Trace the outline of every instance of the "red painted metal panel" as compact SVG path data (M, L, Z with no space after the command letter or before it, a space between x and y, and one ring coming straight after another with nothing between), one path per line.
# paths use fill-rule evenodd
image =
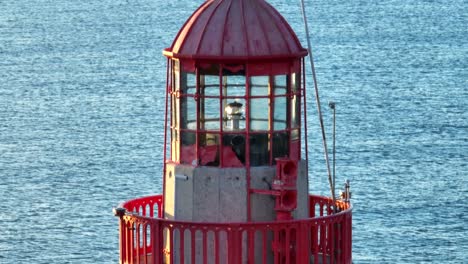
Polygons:
M220 1L216 4L213 4L214 7L213 12L207 20L200 39L196 52L198 54L204 54L212 56L218 56L222 54L222 42L224 31L225 31L224 24L226 17L227 10L228 10L230 5L229 1Z
M223 56L235 56L239 54L243 54L249 48L246 42L245 25L242 8L239 4L231 4L230 9L227 13L226 17L225 28L222 43L223 48L222 53Z
M250 55L254 54L261 56L267 56L272 54L268 45L268 41L265 30L261 25L261 21L259 20L257 8L248 6L250 7L244 8L244 14L245 24L247 25L246 29L247 39L249 49L246 53Z
M291 158L293 160L299 160L300 158L300 141L298 140L294 140L290 142L290 154L289 158Z

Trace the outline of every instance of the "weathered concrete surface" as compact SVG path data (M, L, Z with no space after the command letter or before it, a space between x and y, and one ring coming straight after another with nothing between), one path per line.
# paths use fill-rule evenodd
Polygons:
M164 206L165 210L164 214L165 218L175 220L191 220L193 212L193 201L194 197L193 186L194 183L193 178L193 168L189 166L183 166L171 164L167 164L165 178L166 180L165 189ZM180 177L182 176L187 178Z
M309 186L308 173L306 169L307 168L305 160L298 161L298 167L297 184L296 182L298 196L297 197L297 204L298 202L297 208L294 213L294 218L297 219L309 218Z
M275 202L275 197L268 195L261 194L257 194L253 193L251 196L252 209L251 214L253 221L275 221L276 215L274 210ZM265 166L263 167L255 167L251 168L251 188L256 189L266 190L270 190L272 181L276 174L276 170L275 166Z
M240 222L247 221L247 203L246 174L244 168L229 168L201 167L195 168L191 166L183 165L167 164L165 195L164 199L165 207L165 218L172 219L201 222L203 221L212 222Z
M193 167L188 165L167 164L165 195L164 199L165 207L165 218L192 221L223 222L240 222L247 221L247 193L246 170L242 168ZM267 195L255 193L251 195L252 221L274 221L276 216L274 209L275 197ZM298 198L298 206L294 213L294 218L307 218L309 214L308 201L308 178L305 161L299 161L298 166L297 186ZM274 166L251 167L251 188L255 189L270 190L273 179L277 173Z

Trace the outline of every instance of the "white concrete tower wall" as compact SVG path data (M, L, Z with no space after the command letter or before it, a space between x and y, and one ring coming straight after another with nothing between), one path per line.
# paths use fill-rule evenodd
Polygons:
M189 165L174 164L168 163L166 169L165 184L164 214L165 218L184 221L207 222L247 222L247 197L246 168L193 167ZM253 193L251 197L252 217L251 221L270 221L275 219L274 202L274 196ZM306 170L305 161L300 161L298 167L297 187L298 195L298 205L294 213L296 219L307 218L309 213L308 204L308 178ZM270 190L273 179L276 175L276 167L266 166L251 167L251 189Z
M247 222L247 195L246 168L192 167L194 166L169 163L166 170L165 181L164 215L165 219L195 222ZM275 197L270 195L252 193L251 198L251 222L273 221L276 219L275 206ZM297 208L293 213L295 219L307 218L309 214L308 201L308 178L305 161L299 161L297 174ZM271 190L272 182L276 175L276 166L262 166L260 167L251 167L251 189ZM196 238L196 258L201 260L202 256L202 241L202 235L198 234ZM185 251L190 251L191 248L189 234L185 234ZM214 252L214 240L209 238L208 247L208 252ZM260 237L256 237L256 252L261 252ZM220 245L226 245L226 234L220 234ZM220 256L226 258L226 250L220 249ZM174 261L179 264L181 251ZM174 238L174 244L178 244L180 238ZM271 245L271 236L266 244ZM243 238L244 248L247 242ZM189 257L189 252L182 253ZM267 257L272 258L272 253ZM190 264L190 259L185 262Z

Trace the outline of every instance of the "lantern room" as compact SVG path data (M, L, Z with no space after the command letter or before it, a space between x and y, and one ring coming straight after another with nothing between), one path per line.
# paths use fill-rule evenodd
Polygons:
M293 31L278 12L264 1L208 1L192 15L180 31L170 48L163 52L168 58L168 90L172 115L170 123L171 144L170 161L195 166L232 167L257 166L274 166L276 158L288 157L294 160L300 160L300 122L301 74L302 58L308 53L301 45Z
M307 174L300 156L301 106L301 90L303 57L307 55L307 50L303 48L294 32L281 15L264 0L217 0L207 1L198 8L179 31L170 48L165 49L163 53L168 59L167 74L167 103L169 115L166 124L166 156L164 186L164 212L168 219L196 221L258 221L275 219L277 206L271 196L273 183L278 177L276 171L277 160L292 161L298 174L297 181L301 189L289 191L288 197L303 197L291 200L287 212L292 212L299 203L296 215L306 217L308 213L307 203L308 183Z
M214 0L203 3L187 21L176 36L170 48L165 49L163 53L167 58L167 104L169 115L166 119L166 159L164 171L164 214L169 219L195 221L252 221L273 220L283 208L288 208L286 215L293 213L299 218L308 216L307 200L308 180L305 162L301 160L301 101L303 76L302 72L303 60L308 51L303 48L294 32L284 18L271 6L263 0ZM300 188L283 192L278 199L290 202L278 206L272 196L277 194L272 188L275 180L281 181L277 166L281 167L288 162L294 163L294 181Z

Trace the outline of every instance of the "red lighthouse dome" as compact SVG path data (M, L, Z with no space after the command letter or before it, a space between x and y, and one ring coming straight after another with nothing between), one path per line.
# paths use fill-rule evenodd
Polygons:
M303 57L307 54L307 50L302 47L295 33L286 21L273 7L263 0L210 0L201 5L186 22L179 32L170 48L166 49L165 54L170 57L181 58L191 58L195 60L211 60L215 59L230 60L283 59Z

